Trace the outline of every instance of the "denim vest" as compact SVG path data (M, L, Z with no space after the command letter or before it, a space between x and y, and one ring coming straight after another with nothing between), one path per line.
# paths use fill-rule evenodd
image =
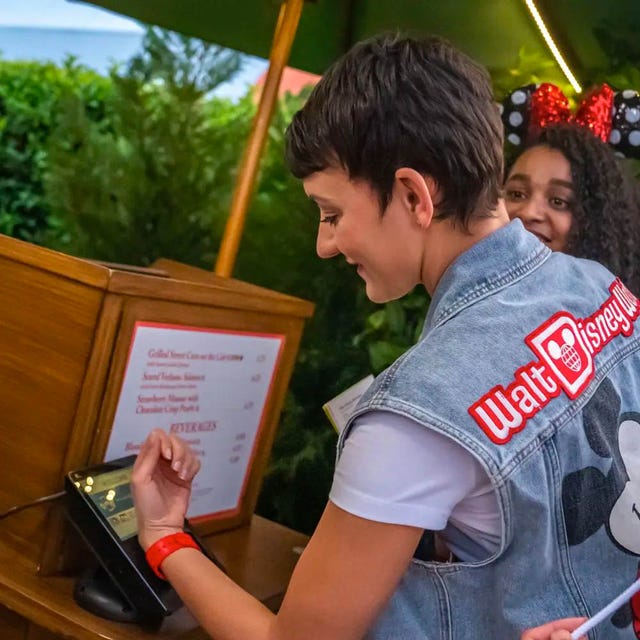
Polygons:
M518 640L523 629L560 617L593 615L636 579L640 554L640 325L640 303L601 265L552 252L515 221L465 251L445 272L433 297L420 341L378 377L363 397L337 445L339 455L355 418L369 410L383 410L406 416L455 440L480 460L495 487L502 518L502 538L498 552L481 563L442 563L413 560L390 602L367 637L376 639L481 640ZM631 612L640 613L637 604L628 603L590 634L590 638L640 638L640 627Z

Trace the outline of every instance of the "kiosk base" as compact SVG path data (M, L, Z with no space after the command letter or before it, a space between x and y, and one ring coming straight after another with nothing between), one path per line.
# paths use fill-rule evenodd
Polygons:
M75 583L73 594L74 599L80 607L98 616L112 621L137 623L149 629L159 628L163 618L152 619L143 615L131 605L104 569L100 565L86 570L80 575Z

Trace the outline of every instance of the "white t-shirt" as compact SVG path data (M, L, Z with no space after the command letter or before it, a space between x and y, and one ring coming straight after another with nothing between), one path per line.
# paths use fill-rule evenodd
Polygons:
M329 499L343 510L366 519L387 523L408 525L439 532L453 553L463 561L483 560L498 549L501 533L501 521L497 498L486 471L473 455L452 439L407 418L386 411L372 411L356 419L337 464ZM469 552L457 547L451 533L457 529L487 551L482 557L469 557Z

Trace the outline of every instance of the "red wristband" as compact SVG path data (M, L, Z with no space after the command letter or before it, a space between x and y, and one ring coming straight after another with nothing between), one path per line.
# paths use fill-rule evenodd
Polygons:
M161 570L160 567L163 562L169 555L178 550L184 548L192 548L200 550L200 548L191 535L183 532L179 532L165 536L158 540L149 547L146 552L146 560L155 574L161 579L166 580L165 576Z

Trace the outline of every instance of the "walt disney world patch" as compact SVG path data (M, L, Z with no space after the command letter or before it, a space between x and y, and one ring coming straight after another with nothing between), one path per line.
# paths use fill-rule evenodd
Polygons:
M609 288L610 296L592 315L584 319L577 319L567 312L563 311L556 313L525 338L526 343L538 358L517 370L514 375L514 379L506 388L498 384L468 408L468 412L493 442L497 444L504 444L525 427L527 421L563 391L572 399L578 398L594 377L594 358L611 340L620 335L628 337L634 332L633 323L640 314L640 302L617 278Z

